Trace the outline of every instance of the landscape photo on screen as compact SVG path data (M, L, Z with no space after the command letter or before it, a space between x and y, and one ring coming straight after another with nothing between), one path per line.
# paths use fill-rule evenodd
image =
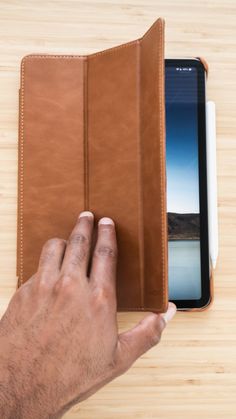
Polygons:
M201 295L201 272L200 249L200 224L199 201L199 176L198 153L198 126L197 93L197 73L195 68L184 71L180 71L174 67L166 67L166 135L167 181L168 239L169 289L170 299L199 299Z

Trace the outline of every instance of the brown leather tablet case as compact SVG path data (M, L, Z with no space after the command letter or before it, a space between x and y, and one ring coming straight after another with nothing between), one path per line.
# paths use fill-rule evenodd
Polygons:
M164 22L159 18L142 38L126 44L87 56L67 55L30 55L23 58L21 68L19 139L18 227L17 254L17 272L19 285L26 281L37 269L41 249L46 240L53 237L68 238L78 215L83 210L92 210L97 221L102 216L112 217L116 224L119 254L117 273L118 310L150 310L163 313L167 308L167 234L166 201L164 85Z

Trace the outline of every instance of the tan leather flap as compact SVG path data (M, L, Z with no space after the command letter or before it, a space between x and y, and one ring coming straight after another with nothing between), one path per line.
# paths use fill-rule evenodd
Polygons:
M21 70L20 119L19 128L19 191L17 268L20 285L36 271L41 248L46 240L56 236L67 238L79 212L85 209L93 211L97 219L103 216L112 217L116 223L119 249L118 274L117 278L118 308L124 310L146 310L165 311L167 306L167 235L166 212L165 144L164 85L164 22L160 18L141 39L98 53L87 56L30 55L23 58Z

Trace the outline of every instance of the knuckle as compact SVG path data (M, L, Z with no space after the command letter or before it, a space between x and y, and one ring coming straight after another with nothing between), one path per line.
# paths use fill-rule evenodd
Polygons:
M117 255L116 249L111 247L112 246L104 245L99 245L95 251L95 255L99 257L105 257L113 259L115 259Z
M60 277L58 282L61 284L61 287L66 287L71 285L73 281L72 275L71 275L67 273L63 273Z
M71 245L76 244L76 245L79 244L87 244L89 241L87 236L81 233L72 233L70 237L69 236L68 244L73 244Z
M54 286L54 292L57 294L66 294L66 295L75 293L74 292L74 282L73 277L69 274L62 274L57 281Z
M104 285L101 287L96 287L94 290L94 295L95 299L98 304L100 303L104 303L105 301L109 300L110 296L111 296L110 287L107 286L109 285Z
M150 327L148 332L147 339L149 343L150 347L157 345L160 342L161 338L161 334L162 330L160 318L158 316L155 323L152 327Z
M47 293L51 287L51 283L52 283L51 279L45 278L44 276L40 276L38 280L36 285L37 291L39 291L41 293Z
M160 334L159 334L155 332L150 335L149 336L149 346L152 347L156 345L160 342L161 338Z
M53 238L51 239L50 239L44 244L42 252L40 256L39 262L39 266L42 266L48 262L54 257L56 250L57 247L60 246L65 245L65 243L63 239L57 238Z
M44 272L37 271L37 274L34 281L33 280L32 284L36 290L46 290L49 288L50 288L52 281L54 278L54 273L50 270L50 266L48 269L47 267L42 271Z

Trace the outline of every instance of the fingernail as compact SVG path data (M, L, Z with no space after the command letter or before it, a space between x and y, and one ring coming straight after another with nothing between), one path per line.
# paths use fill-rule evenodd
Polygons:
M104 217L99 220L99 224L108 225L114 225L114 223L112 219L107 217Z
M174 317L176 313L176 307L173 303L169 303L167 312L162 314L163 317L166 323L167 323L172 320L173 316Z
M94 217L93 213L89 211L84 211L79 214L79 218L84 217Z

